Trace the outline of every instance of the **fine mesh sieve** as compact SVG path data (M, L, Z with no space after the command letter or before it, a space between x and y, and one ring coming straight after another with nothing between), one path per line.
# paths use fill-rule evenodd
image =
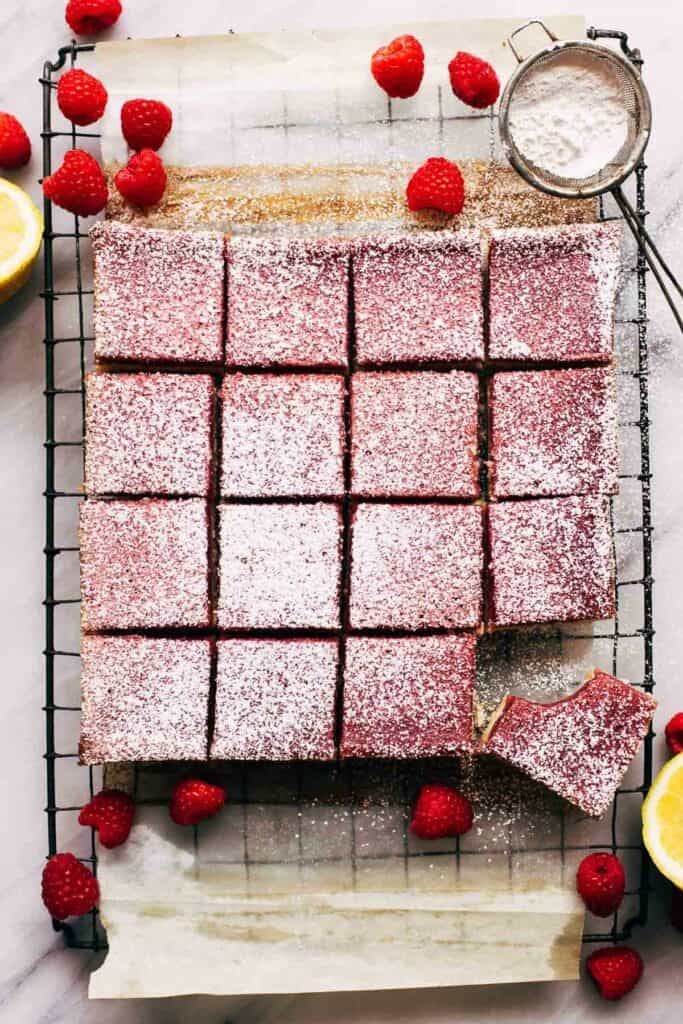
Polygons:
M635 64L609 48L589 41L561 41L537 18L522 25L509 36L507 42L519 65L508 81L500 100L499 127L502 145L511 164L529 184L550 194L568 198L586 198L611 192L662 290L682 332L683 320L663 279L664 274L683 297L683 290L672 272L662 258L655 244L620 187L622 183L639 163L649 140L651 127L651 106L649 96ZM516 144L511 125L511 111L517 91L530 75L567 61L568 56L602 68L616 84L625 115L625 136L621 145L602 167L585 177L565 177L555 170L540 166ZM513 40L521 32L532 24L539 25L548 36L551 44L525 59L521 56Z

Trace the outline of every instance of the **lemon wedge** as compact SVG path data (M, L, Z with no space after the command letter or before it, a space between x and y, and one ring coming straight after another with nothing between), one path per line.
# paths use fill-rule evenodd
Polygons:
M643 804L642 815L644 844L659 871L679 888L683 889L683 752L668 761L659 772Z
M22 189L5 179L0 177L0 305L8 300L26 282L39 251L43 228L42 217L28 194Z

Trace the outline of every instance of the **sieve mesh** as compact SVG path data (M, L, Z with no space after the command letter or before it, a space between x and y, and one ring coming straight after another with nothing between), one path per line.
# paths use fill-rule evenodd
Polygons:
M649 98L637 72L617 54L604 47L574 42L558 44L526 60L509 83L501 103L500 126L501 138L510 160L526 180L537 187L549 192L566 196L595 195L613 188L627 176L640 158L648 140L651 116ZM547 68L564 60L569 48L573 55L597 66L601 64L617 82L627 119L627 131L625 140L615 156L597 172L587 177L565 177L536 163L518 147L510 128L509 117L517 89L533 74L537 74L541 68Z

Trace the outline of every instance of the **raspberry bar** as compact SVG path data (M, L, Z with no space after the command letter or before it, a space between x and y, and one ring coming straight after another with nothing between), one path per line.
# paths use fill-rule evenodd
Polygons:
M600 816L607 809L621 780L647 732L656 704L651 696L603 672L596 670L579 689L564 699L548 704L540 704L509 694L502 702L487 729L482 746L483 752L493 754L542 783L589 815Z
M89 494L109 494L208 495L211 483L211 442L214 387L211 377L203 375L157 374L122 374L96 373L87 377L85 485Z
M482 575L483 561L481 508L476 505L419 504L359 504L353 516L351 554L350 619L352 628L396 628L401 629L468 628L480 625L482 612Z
M344 378L335 375L301 374L297 375L235 374L226 376L222 391L222 426L223 448L222 493L224 497L241 496L342 496L344 489L343 460L344 430Z
M80 508L82 618L83 629L91 631L132 628L207 627L210 621L208 587L208 523L206 502L200 499L86 501Z
M619 274L621 227L617 224L603 223L537 228L519 228L494 231L490 251L490 323L488 356L494 360L608 362L612 356L614 307Z
M137 636L84 636L82 642L82 684L83 690L80 757L83 764L114 762L205 759L207 755L207 729L210 682L211 642L205 639L162 639Z
M218 605L218 626L223 629L284 628L339 628L339 603L341 560L341 520L339 508L332 504L256 504L222 505L219 512L220 582Z
M222 360L224 313L224 238L218 233L202 231L175 231L132 227L113 222L101 222L92 229L95 298L94 309L95 358L110 361L219 364Z
M489 392L490 427L491 493L496 497L523 497L617 492L618 463L616 378L612 368L591 368L497 373L492 377Z
M608 497L599 496L575 496L491 504L488 511L491 581L489 599L489 624L494 626L530 623L608 619L614 614L615 588L615 572Z
M375 363L478 360L484 356L481 239L477 232L455 233L440 231L366 239L358 243L353 262L357 357L360 364Z
M458 372L359 372L352 377L352 489L356 494L366 496L434 496L479 497L477 446L478 420L478 380L475 374Z
M349 636L346 647L342 749L342 757L401 758L441 756L466 753L473 749L473 701L475 670L476 640L473 635L381 639Z
M228 318L226 359L227 365L264 366L283 364L294 366L345 366L347 360L349 266L348 245L329 239L239 238L230 239L228 246Z
M328 760L334 758L334 712L338 654L336 641L306 639L294 640L231 639L218 641L215 730L211 750L211 758L254 760L294 760L305 759Z

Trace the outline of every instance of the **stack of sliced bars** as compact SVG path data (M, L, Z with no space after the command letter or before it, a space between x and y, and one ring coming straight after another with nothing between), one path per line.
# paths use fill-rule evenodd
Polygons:
M614 299L619 269L619 228L604 224L494 232L489 246L478 233L444 231L348 240L231 238L207 232L161 231L107 223L94 228L96 370L87 380L86 499L81 508L83 703L81 752L84 763L218 758L260 760L421 757L491 751L530 773L591 813L601 813L647 729L654 702L647 695L598 672L576 695L554 706L529 705L511 697L481 740L474 727L476 641L483 629L612 617L615 577L609 496L617 490L617 415L612 351ZM558 743L561 728L571 732L573 761Z

